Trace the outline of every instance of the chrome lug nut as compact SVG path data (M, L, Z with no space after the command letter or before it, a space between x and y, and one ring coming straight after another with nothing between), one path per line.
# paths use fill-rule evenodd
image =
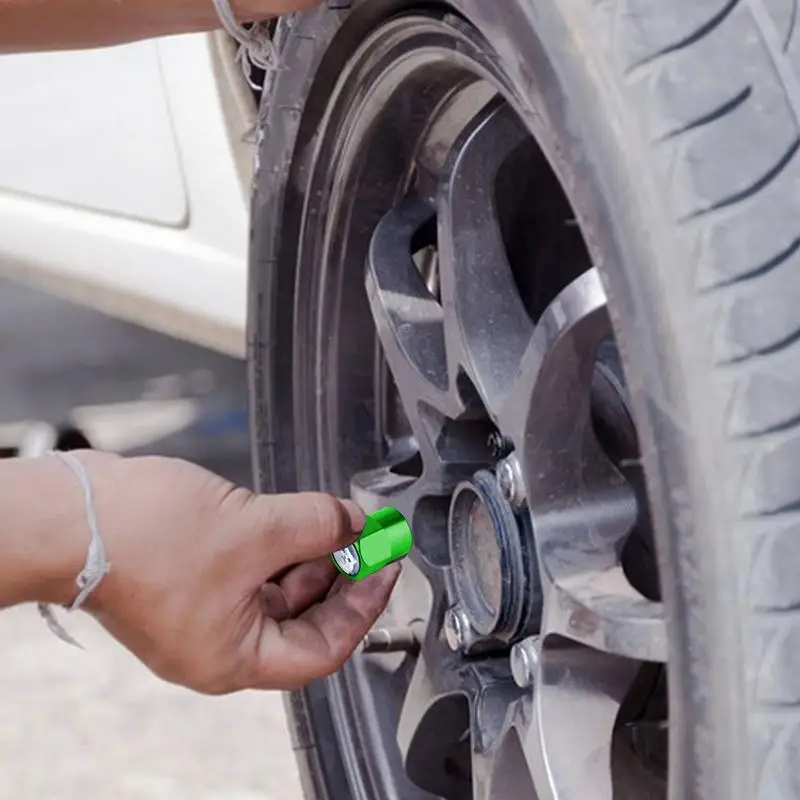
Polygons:
M499 488L504 498L514 507L521 507L526 501L525 488L520 464L518 458L512 454L498 463L496 470L496 476Z
M524 689L531 688L535 681L541 650L541 643L538 635L526 639L514 645L511 650L510 659L510 665L513 678L518 687Z
M474 638L474 634L469 619L464 611L456 605L447 610L445 614L444 623L443 627L446 641L451 650L455 652L465 652L472 645Z

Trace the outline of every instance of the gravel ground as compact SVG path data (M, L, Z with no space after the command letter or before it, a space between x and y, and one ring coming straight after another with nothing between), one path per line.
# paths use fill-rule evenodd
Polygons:
M281 697L277 694L249 693L223 698L205 698L159 681L87 617L79 615L66 621L70 630L87 648L81 652L55 639L33 608L23 607L0 613L0 800L300 800L299 781L287 735ZM113 404L148 398L190 397L201 410L204 421L133 449L189 457L244 483L248 478L246 431L242 429L243 367L240 363L111 320L32 291L0 282L0 425L45 418L54 423L66 418L74 407L94 404L117 411L109 414L89 413L103 422L104 436L109 437L109 419L116 420L130 442L131 415Z
M222 698L205 698L158 680L84 615L69 619L69 629L87 648L82 652L53 638L34 608L24 607L0 614L0 689L3 695L0 723L0 796L5 800L263 800L297 800L301 796L279 694L248 693Z

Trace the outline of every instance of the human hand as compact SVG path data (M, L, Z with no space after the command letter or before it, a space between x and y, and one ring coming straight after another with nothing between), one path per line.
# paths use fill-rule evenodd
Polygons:
M116 638L162 678L208 694L222 694L246 688L293 689L340 669L384 608L401 569L396 564L358 584L338 576L328 554L355 541L364 525L364 513L352 503L317 494L255 495L187 462L163 458L118 458L98 453L77 453L92 478L100 529L112 568L87 604L87 609Z

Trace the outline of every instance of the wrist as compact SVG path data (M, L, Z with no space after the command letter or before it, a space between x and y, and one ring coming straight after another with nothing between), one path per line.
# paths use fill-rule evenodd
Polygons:
M26 602L40 602L56 604L70 604L77 595L76 577L82 570L91 536L87 521L84 496L80 483L65 464L54 458L0 461L0 506L4 526L0 535L0 607ZM97 453L79 454L84 464L112 457Z

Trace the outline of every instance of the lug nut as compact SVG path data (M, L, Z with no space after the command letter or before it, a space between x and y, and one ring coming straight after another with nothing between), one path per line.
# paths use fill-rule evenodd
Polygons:
M513 678L519 688L526 689L532 687L535 681L541 649L541 643L538 635L526 639L514 645L511 650L510 659L510 665Z
M521 507L526 501L524 482L518 458L512 454L499 462L496 468L496 475L498 486L504 498L514 507Z
M455 606L447 610L444 620L444 631L446 640L450 649L456 652L463 652L467 650L472 643L474 636L469 619L465 612L459 606Z

